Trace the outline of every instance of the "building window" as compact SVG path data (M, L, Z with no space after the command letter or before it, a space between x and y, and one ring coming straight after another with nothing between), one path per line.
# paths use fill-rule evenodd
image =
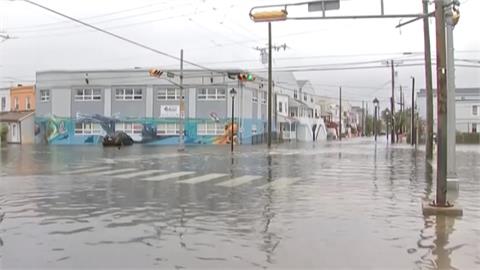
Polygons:
M308 98L307 94L304 94L304 101L307 102Z
M179 100L180 98L180 89L169 88L167 89L158 89L157 92L157 100Z
M40 90L40 101L43 102L48 102L50 98L50 90Z
M477 133L477 124L476 123L472 123L472 133Z
M29 98L27 95L26 99L25 103L26 101L26 107L25 105L26 109L26 110L30 110L31 109L30 96Z
M267 102L267 92L261 92L261 102L262 104L266 104Z
M19 102L18 97L15 97L14 100L14 106L15 110L17 110L18 112L19 108Z
M282 102L279 102L279 112L282 113L283 109L283 107L282 104L283 106Z
M198 96L198 100L225 100L226 98L226 89L218 88L203 88L199 90Z
M115 130L124 132L129 135L140 134L141 134L143 129L143 125L142 124L132 123L117 123L115 126Z
M129 100L127 101L136 100L142 100L143 96L143 94L142 96L143 90L140 88L116 88L116 90L115 94L116 100Z
M101 135L102 131L100 124L88 122L77 122L75 126L75 134L78 135Z
M6 111L6 97L2 97L1 102L1 111Z
M258 92L257 90L253 90L252 93L252 101L253 103L257 103L258 101Z
M477 116L478 114L478 105L473 105L472 108L472 115Z
M298 97L298 91L296 90L294 90L294 98L297 99Z
M93 89L90 88L86 89L76 89L75 92L75 101L100 101L101 99L101 89Z
M157 130L156 134L159 136L166 135L179 135L180 133L180 129L178 124L176 123L163 123L157 125Z
M220 135L224 134L224 130L225 128L223 124L214 122L203 122L205 123L201 123L197 124L197 135Z
M314 101L313 97L312 96L310 100L312 104Z

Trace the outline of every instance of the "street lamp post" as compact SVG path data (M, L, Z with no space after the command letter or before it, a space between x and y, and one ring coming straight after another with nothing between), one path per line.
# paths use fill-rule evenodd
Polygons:
M230 136L231 150L232 154L234 150L234 101L236 93L237 93L235 89L233 87L230 91L230 93L232 100L232 105L231 112L232 110L231 117L231 131Z
M378 114L379 100L375 97L373 101L374 105L374 131L375 141L377 141L378 127L377 128L378 123L377 122Z

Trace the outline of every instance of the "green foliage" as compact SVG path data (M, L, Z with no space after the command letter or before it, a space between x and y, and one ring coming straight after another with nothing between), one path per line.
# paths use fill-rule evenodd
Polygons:
M8 126L6 124L0 123L0 140L2 141L6 141L6 139L8 131Z

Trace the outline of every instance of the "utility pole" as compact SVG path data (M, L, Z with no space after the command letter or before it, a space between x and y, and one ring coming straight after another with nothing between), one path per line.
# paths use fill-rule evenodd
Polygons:
M452 180L457 178L456 171L456 103L455 69L454 56L453 31L454 27L453 13L451 8L448 8L446 15L447 19L446 28L446 43L447 49L446 53L447 73L447 95L448 99L447 104L448 115L447 126L448 133L447 138L447 179Z
M432 78L432 67L431 58L430 37L428 13L428 0L421 0L423 4L423 12L424 16L423 20L424 32L424 44L425 66L426 95L426 121L427 119L426 138L426 156L427 160L431 160L433 156L433 101Z
M272 125L272 37L271 26L271 22L268 22L268 40L269 46L268 51L269 55L268 64L268 121L267 125L268 131L267 145L269 149L271 147Z
M184 125L185 111L183 81L183 49L181 49L180 54L180 107L180 113L179 142L179 146L178 151L184 151Z
M364 105L364 101L362 101L362 137L365 136L365 127L364 122L365 124L364 117L365 112Z
M391 73L392 91L391 104L391 108L392 122L391 120L392 125L391 134L391 142L392 144L395 143L395 123L394 114L395 112L394 108L395 108L394 104L395 98L394 100L395 94L394 90L395 88L395 77L394 62L395 61L391 60Z
M412 147L415 143L416 145L415 136L415 126L414 119L415 111L414 104L415 84L415 77L411 76L412 80L411 103L411 126L410 130L411 136L410 140Z
M436 206L444 207L447 206L446 196L447 192L446 178L447 176L447 72L446 65L445 22L444 1L436 1L435 4L436 32L436 52L437 56L436 60L437 66L437 142L438 149L437 154L437 169Z
M342 132L342 89L340 86L339 91L339 139L341 142L342 136L341 138Z
M403 118L403 89L401 84L400 87L400 100L399 104L400 108L400 117L399 121L400 125L400 133L404 134L403 133L403 129L404 121L401 120L405 120Z

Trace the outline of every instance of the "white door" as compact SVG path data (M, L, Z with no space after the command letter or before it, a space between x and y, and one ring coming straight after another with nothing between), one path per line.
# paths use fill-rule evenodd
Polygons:
M11 142L14 143L20 143L19 128L19 124L15 123L14 122L11 126Z

